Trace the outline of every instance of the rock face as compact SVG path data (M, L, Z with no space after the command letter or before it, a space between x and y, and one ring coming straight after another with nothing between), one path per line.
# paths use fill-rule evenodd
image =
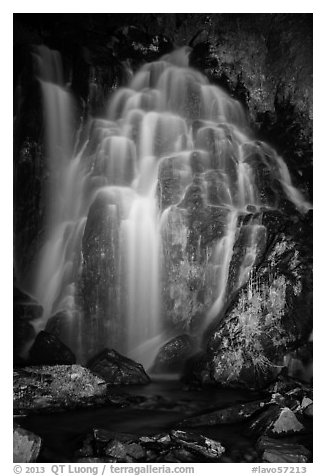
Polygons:
M151 370L152 373L160 373L169 372L176 373L182 370L185 362L190 356L194 350L194 340L189 336L185 334L174 338L162 346L157 355Z
M113 349L106 349L93 358L88 362L87 366L91 371L105 380L108 384L113 385L146 384L150 382L150 379L144 370L143 366L121 355Z
M31 365L70 365L75 363L76 359L74 355L70 349L66 346L56 337L42 330L37 336L32 347L31 347L29 355Z
M284 358L288 351L299 346L301 342L308 339L312 324L312 273L311 260L304 250L308 243L304 243L304 225L298 225L296 235L280 214L272 215L266 214L263 218L267 229L274 227L274 240L270 238L270 244L262 262L253 272L248 282L243 288L227 312L225 318L218 329L212 335L208 344L208 353L211 359L210 373L212 380L227 385L242 384L250 388L262 388L273 380L284 365ZM281 231L277 234L277 227ZM268 236L273 236L271 231Z
M26 367L14 373L14 411L18 414L23 414L33 412L49 412L81 407L95 404L103 398L106 394L106 385L104 381L91 373L89 370L77 365L55 365L57 366Z
M123 329L120 301L121 291L119 277L119 237L120 205L118 197L103 193L98 195L91 206L89 211L82 243L83 271L79 285L81 298L80 304L84 311L82 338L84 342L83 347L88 348L88 353L84 357L85 361L108 344L114 346L118 341Z
M15 426L13 433L13 463L32 463L36 462L41 449L42 442L41 438L33 433L18 426Z

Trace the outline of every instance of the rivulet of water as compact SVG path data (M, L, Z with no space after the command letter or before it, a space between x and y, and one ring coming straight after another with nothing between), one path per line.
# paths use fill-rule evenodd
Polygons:
M69 341L81 361L105 345L111 346L149 366L158 348L167 337L162 314L162 283L163 237L167 227L176 222L175 207L184 208L184 200L195 182L204 204L223 211L223 225L220 236L214 242L208 258L205 278L213 290L203 323L203 328L211 323L220 313L227 297L229 270L238 233L238 217L250 208L277 207L277 194L264 196L265 180L277 183L289 200L303 213L311 206L293 185L287 166L274 150L250 137L244 111L241 105L218 87L211 85L203 75L188 66L189 48L182 48L140 68L127 87L117 89L110 98L105 118L87 117L83 129L84 144L75 144L72 94L64 83L60 54L42 46L35 53L37 68L43 98L47 163L50 172L45 243L39 255L37 276L34 285L34 295L44 307L44 315L37 324L38 329L44 328L50 317L62 310L70 322ZM238 288L248 280L257 252L257 241L261 225L255 222L250 230L237 284ZM171 179L171 202L163 206L164 194L160 196L158 184L164 175Z

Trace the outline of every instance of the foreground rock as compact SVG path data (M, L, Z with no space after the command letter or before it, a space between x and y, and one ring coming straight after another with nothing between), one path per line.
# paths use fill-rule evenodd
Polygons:
M226 386L242 386L252 389L263 389L275 379L284 365L284 357L293 349L297 348L301 342L308 340L312 327L312 274L311 257L305 243L305 235L310 236L309 217L303 218L296 226L290 223L288 217L278 212L262 212L261 218L269 236L268 250L259 266L253 270L252 276L229 308L224 319L210 336L207 351L210 358L209 369L213 381Z
M306 448L302 445L283 441L271 438L264 436L258 440L257 445L257 450L261 453L262 461L272 463L306 463L310 461L311 456L311 452Z
M33 345L30 350L29 356L30 358L30 363L33 365L70 365L75 364L76 358L72 351L55 336L45 331L41 331L37 336Z
M186 419L182 422L182 426L189 427L209 426L213 426L221 424L232 424L244 421L248 419L257 413L262 411L266 403L266 402L260 400L256 401L240 404L235 405L225 408L220 409L198 416Z
M287 407L283 408L276 404L272 404L259 415L249 426L248 434L257 435L266 434L275 438L280 436L289 435L300 432L304 430L304 426L298 419L294 412Z
M186 334L179 336L172 339L161 347L155 359L151 372L155 373L174 372L178 372L182 370L185 362L191 355L194 349L194 343L192 338Z
M18 426L14 426L13 437L13 463L32 463L36 462L41 449L42 442L41 438L33 433Z
M37 412L42 412L63 411L69 409L94 405L101 403L106 400L106 385L104 381L91 373L89 370L77 365L68 366L64 365L61 366L25 367L14 372L14 412L17 414L23 414Z
M89 461L94 458L99 458L100 461L123 462L214 462L220 459L225 449L219 442L201 435L178 430L172 430L168 433L146 436L139 436L131 434L114 432L104 429L95 429L93 433L86 436L82 448L76 452L76 457L78 461Z
M128 358L123 356L114 350L112 349L106 349L93 358L88 362L87 366L92 372L105 380L108 384L113 385L146 384L150 382L150 378L146 373L142 365Z

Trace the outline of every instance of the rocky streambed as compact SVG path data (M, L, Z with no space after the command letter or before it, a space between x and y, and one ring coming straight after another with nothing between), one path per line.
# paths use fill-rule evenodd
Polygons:
M53 366L34 366L17 369L14 374L14 461L19 462L169 462L289 462L296 463L312 461L312 435L313 399L312 390L309 386L288 377L281 376L268 388L260 392L211 386L193 389L178 380L162 380L158 378L145 385L141 382L137 385L112 385L86 368L76 365L57 365Z

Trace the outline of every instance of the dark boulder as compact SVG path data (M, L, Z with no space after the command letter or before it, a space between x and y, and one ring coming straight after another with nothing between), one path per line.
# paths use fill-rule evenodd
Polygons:
M105 349L88 362L87 367L95 374L103 378L108 384L113 385L146 384L150 382L150 379L146 373L142 365L126 357L121 355L113 349Z
M59 311L48 319L45 330L52 335L57 337L61 340L63 336L68 334L69 332L69 317L65 311Z
M182 381L188 386L196 388L206 384L210 384L214 383L214 382L210 375L211 371L211 360L207 353L200 351L188 359L185 365L182 378Z
M247 433L254 436L263 434L275 438L282 437L299 433L304 430L304 426L298 419L294 412L289 408L280 406L276 404L270 404L263 412L253 419L248 428Z
M270 463L306 463L311 461L311 452L306 448L303 445L282 440L270 438L263 435L258 441L256 446L258 451L261 455L262 461Z
M150 371L154 373L174 372L178 372L182 370L184 366L186 359L188 359L194 351L195 342L189 335L186 334L179 336L172 339L161 347L156 357L153 365Z
M25 415L31 413L51 413L70 409L97 406L107 405L108 401L107 394L107 387L104 381L93 374L87 369L78 365L52 365L50 366L33 366L15 370L14 375L14 413L20 415Z
M221 455L225 452L225 448L218 442L202 435L198 435L194 433L187 432L179 430L172 430L170 434L172 440L176 442L184 448L192 453L196 454L201 457L207 458L209 460L215 460L219 459Z
M33 365L70 365L75 364L76 358L70 349L60 341L57 337L52 335L45 331L41 331L37 336L34 343L31 348L29 354L30 363Z

